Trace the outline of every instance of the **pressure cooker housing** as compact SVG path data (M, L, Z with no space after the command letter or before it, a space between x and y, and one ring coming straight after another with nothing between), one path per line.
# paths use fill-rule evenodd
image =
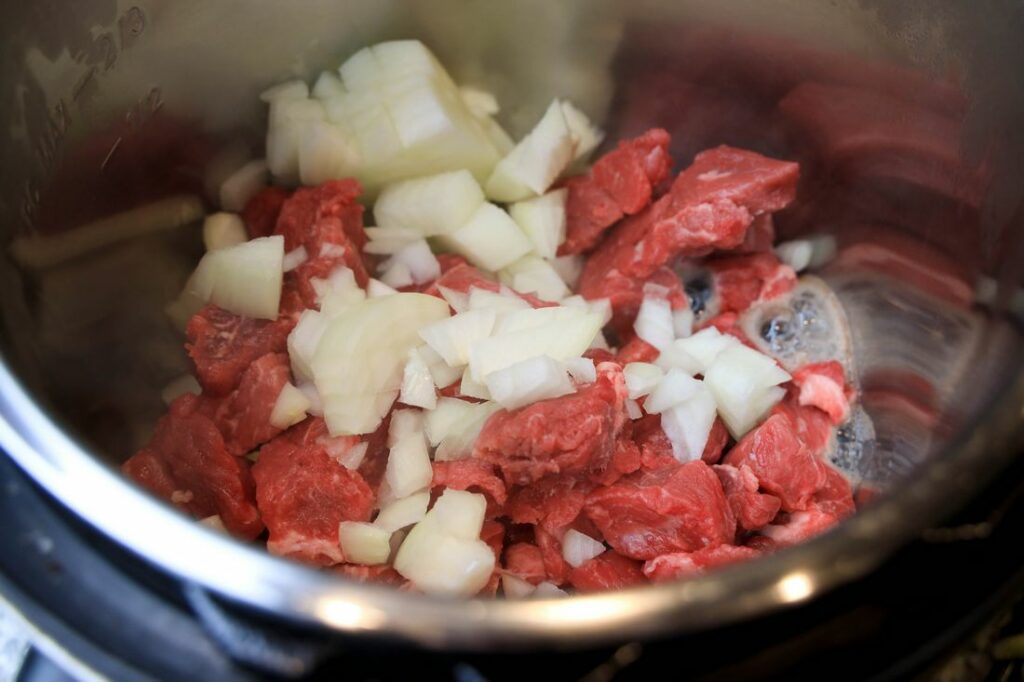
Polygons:
M955 510L1018 452L1024 401L1023 356L1013 299L1024 277L1023 153L1024 85L1016 76L1023 59L1024 8L1009 2L654 2L468 2L464 0L245 2L79 0L73 3L9 3L0 10L0 131L0 246L37 233L54 233L169 196L200 193L215 180L215 166L259 153L266 113L257 93L275 82L332 68L355 49L380 40L415 37L427 42L459 81L492 90L504 107L500 117L515 136L529 129L553 96L568 97L604 125L612 142L638 125L669 127L677 159L723 141L789 157L800 145L770 118L782 87L819 76L822 62L855 71L893 63L925 99L931 85L954 95L963 164L984 177L983 194L971 209L942 199L922 205L895 183L856 190L913 213L910 237L952 257L978 282L977 306L964 310L914 291L913 283L873 269L822 272L847 308L862 387L905 407L874 413L876 436L865 476L883 493L853 518L808 544L690 581L557 600L463 601L416 595L352 582L268 555L196 524L132 485L115 467L143 441L161 409L159 387L187 368L179 337L163 318L162 307L175 296L201 252L195 225L166 230L52 269L0 258L0 447L70 510L144 559L232 603L292 622L357 634L397 636L431 648L566 646L704 629L808 599L871 570L902 544ZM896 219L859 232L843 220L844 208L813 229L837 235L847 245L887 243L887 231L909 233ZM703 84L692 99L673 106L677 78ZM663 91L631 87L652 74L665 75ZM821 190L838 179L811 168ZM928 252L889 246L910 260ZM650 98L653 121L644 119L643 98ZM910 370L924 385L904 380Z

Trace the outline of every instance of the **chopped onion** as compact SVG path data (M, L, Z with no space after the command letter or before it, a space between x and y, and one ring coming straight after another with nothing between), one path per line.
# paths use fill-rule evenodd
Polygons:
M562 111L575 143L574 160L585 160L590 153L599 146L604 137L603 133L592 124L587 116L568 101L564 99L561 103Z
M501 579L502 592L506 598L514 599L527 597L533 594L535 587L527 581L508 573L503 573Z
M388 185L381 193L374 206L374 216L381 228L400 228L414 230L422 237L447 234L463 226L485 201L483 192L472 174L464 169Z
M774 248L775 254L781 262L790 266L795 272L800 272L806 269L810 264L813 254L813 245L807 240L795 240L778 244Z
M570 288L575 289L581 276L585 260L581 255L569 255L555 258L551 261L552 266L558 273Z
M202 389L197 380L191 375L185 374L168 383L161 391L161 397L164 403L168 405L183 394L190 393L196 395L201 394Z
M666 298L660 297L645 295L634 324L634 329L638 337L659 350L666 348L675 338L671 306Z
M565 534L562 540L562 554L565 561L573 568L577 568L590 560L603 553L607 550L604 544L588 536L573 529L569 529Z
M544 259L554 259L559 246L564 242L566 234L566 218L565 207L568 190L558 189L538 197L514 203L509 208L510 215L531 241L535 252Z
M366 253L376 255L391 255L422 238L422 234L415 229L400 227L366 227L365 232L369 240L362 250Z
M704 388L701 382L693 378L678 368L671 368L664 377L650 393L644 403L644 411L654 414L660 413L693 397L696 393Z
M368 298L373 298L400 293L395 289L374 278L370 278L367 285L366 294Z
M641 362L633 362L625 365L623 371L628 398L635 400L651 393L658 385L664 377L664 373L662 369L654 364Z
M335 73L328 71L324 71L318 77L312 89L311 95L317 99L324 100L345 93L345 88L341 80Z
M547 598L561 597L568 596L568 593L560 588L556 585L547 581L545 581L538 584L535 589L532 596Z
M399 400L408 405L429 409L434 409L437 401L436 388L430 370L416 349L410 349L403 372L403 380Z
M577 315L566 319L559 319L540 325L480 340L471 349L469 366L475 380L484 380L492 372L503 369L523 360L544 354L556 360L564 360L583 355L602 327L598 314L581 312ZM564 308L548 308L543 310L568 310ZM512 313L517 316L523 313Z
M611 351L611 347L602 331L599 330L589 348L592 349L606 350Z
M738 439L757 424L767 412L782 396L782 389L770 390L778 385L791 379L790 375L776 365L774 359L738 343L722 351L705 373L705 383L713 395L718 411L733 437Z
M516 363L487 375L486 380L487 387L493 399L506 409L515 409L532 403L573 393L575 389L568 377L564 365L548 356L537 356Z
M485 496L481 494L447 488L441 495L432 508L431 513L441 531L447 535L466 540L473 540L479 538L485 518L487 503Z
M643 411L638 402L632 399L626 399L625 404L627 414L631 420L641 419L644 415Z
M260 100L266 103L271 103L277 100L303 100L309 97L309 89L307 85L304 81L296 79L272 86L261 92L259 96Z
M305 419L310 403L305 394L288 381L283 387L276 400L269 420L271 425L282 430L300 422Z
M666 410L661 413L661 427L672 444L674 457L681 462L695 461L701 458L714 423L716 415L716 405L713 396L706 387L702 387L689 399Z
M225 211L238 212L242 211L254 195L267 185L268 168L265 160L260 159L247 162L235 171L222 182L218 191L220 207Z
M414 281L410 268L405 264L401 262L392 261L386 271L380 276L380 280L387 285L396 289L413 285Z
M440 355L449 366L458 367L467 364L469 360L470 350L476 342L489 337L495 325L496 315L493 310L479 309L460 313L423 328L418 333L421 339Z
M410 349L419 345L418 329L448 316L448 306L443 300L423 294L400 293L394 295L364 300L329 321L310 363L315 382L324 404L324 416L331 434L341 435L373 433L398 396L402 378L402 371Z
M403 263L408 269L414 283L418 285L430 282L440 276L441 272L439 263L425 240L420 239L405 246L394 254L388 263Z
M435 385L439 388L443 388L449 386L459 379L463 372L462 368L458 367L453 368L448 365L439 354L427 345L423 345L418 347L417 351L429 369Z
M438 290L441 296L456 313L462 313L469 309L468 301L469 297L467 293L455 290L438 284Z
M429 487L432 479L433 473L425 439L422 434L414 434L404 438L396 443L390 450L385 471L385 476L393 493L399 498L405 497Z
M324 436L317 440L317 443L323 446L328 455L340 465L352 471L358 470L363 461L370 445L364 441L353 442L353 437L349 436L338 437Z
M592 314L585 308L566 306L548 306L550 307L536 308L528 307L524 309L508 313L499 320L494 331L494 335L503 335L543 327L548 325L582 319Z
M347 562L365 565L376 565L386 563L391 553L390 542L390 532L372 524L361 522L344 521L340 523L338 533L340 546Z
M482 400L491 400L492 396L486 384L474 380L468 368L464 370L461 380L459 391L461 395Z
M692 376L702 372L704 368L703 364L685 350L683 342L683 339L677 339L661 350L655 362L658 366L667 371L674 368L681 370Z
M497 271L511 264L531 251L532 243L507 213L491 203L484 203L476 209L467 221L459 228L441 237L442 243L466 258L473 264L486 270Z
M301 183L305 185L316 185L329 180L352 176L361 165L361 155L354 142L340 126L328 121L313 120L304 123L298 137L298 172Z
M487 544L478 539L466 539L454 537L443 532L432 518L430 513L410 530L395 557L394 569L424 592L451 595L473 595L485 586L493 573L495 565L494 553Z
M401 409L393 411L388 431L387 446L392 447L402 440L410 436L418 435L424 431L425 421L425 413L416 409Z
M488 196L496 201L514 202L545 193L573 159L575 146L573 136L565 119L560 101L554 100L536 127L521 140L512 151L498 163L486 184L485 189Z
M435 461L448 461L461 459L471 456L477 439L483 427L492 414L501 407L498 403L491 401L473 405L473 409L468 415L465 422L453 428L439 444L435 453Z
M683 338L691 336L693 332L693 326L695 318L692 310L688 305L672 312L673 327L676 338Z
M307 413L316 416L322 416L323 412L323 408L322 401L314 384L307 380L298 384L297 387L306 397L310 404L309 408L307 408Z
M582 308L600 314L602 318L602 325L605 325L612 320L612 312L610 300L606 298L588 300L579 295L573 295L562 299L559 303L563 306Z
M503 289L502 293L494 292L474 287L470 289L467 302L468 309L472 310L491 309L499 316L508 313L531 308L530 304L513 293Z
M463 427L474 413L476 404L455 398L441 397L434 409L426 413L425 420L425 432L431 447L437 447L439 443L455 431Z
M321 312L328 318L335 317L363 301L366 297L366 292L356 283L354 271L344 266L338 266L332 271L327 280L313 279L311 282L318 295L317 297Z
M511 264L500 273L503 280L517 292L534 294L539 298L549 301L559 301L570 294L569 289L561 278L548 262L533 254L526 256Z
M673 348L681 350L696 360L700 365L699 373L704 373L711 365L722 351L741 344L738 340L730 335L721 334L715 327L708 327L688 337L678 340L673 344Z
M322 122L326 116L325 107L320 101L307 99L278 98L270 101L269 123L266 144L266 162L269 170L275 177L284 182L293 182L298 180L299 166L299 150L304 130L317 122Z
M311 381L313 377L313 371L311 365L313 357L322 336L328 325L328 318L314 310L306 310L300 316L296 325L290 333L287 340L287 347L293 372L299 381Z
M256 239L236 245L207 252L200 262L192 281L194 293L201 298L237 315L260 319L277 319L283 274L284 240L280 235Z
M500 110L496 97L492 93L476 88L469 86L463 86L459 88L459 93L464 103L468 109L474 116L479 118L496 115Z
M395 501L382 508L373 524L389 532L397 531L419 522L426 515L431 493L424 491Z
M284 272L290 272L298 267L308 260L308 253L304 246L299 246L299 247L285 254L282 263Z
M596 382L597 375L595 364L592 359L584 357L578 358L569 358L563 363L573 380L580 384L587 384Z

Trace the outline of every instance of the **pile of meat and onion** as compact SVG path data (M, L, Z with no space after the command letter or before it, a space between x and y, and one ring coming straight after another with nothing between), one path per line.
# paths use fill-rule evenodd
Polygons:
M690 576L802 541L855 512L851 483L828 459L856 408L841 311L821 281L795 273L828 257L828 244L812 240L773 245L772 214L794 201L799 166L728 146L707 150L673 178L668 133L654 128L586 164L603 136L570 102L554 100L530 133L514 143L493 118L499 106L488 92L458 87L422 43L402 40L366 48L314 83L289 82L262 94L270 108L266 158L240 166L220 187L221 211L203 224L207 252L169 313L183 324L195 373L167 388L168 409L147 444L123 465L126 475L191 514L244 540L265 540L268 550L353 577L423 592L517 597L614 588ZM365 227L362 200L372 207L374 227Z

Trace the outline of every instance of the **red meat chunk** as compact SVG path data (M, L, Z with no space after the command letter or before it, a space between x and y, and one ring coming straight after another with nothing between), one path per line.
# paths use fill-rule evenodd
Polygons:
M731 509L737 519L740 528L747 531L756 531L771 523L781 509L781 500L774 495L758 493L759 485L757 478L748 466L738 468L728 465L718 465L713 467L721 482Z
M270 424L270 418L281 390L290 379L290 367L287 353L270 353L258 359L243 372L239 385L229 396L215 402L212 419L224 437L225 445L232 454L242 455L279 434L281 430Z
M273 233L283 206L290 194L288 190L280 187L273 186L262 189L251 198L241 212L241 216L245 224L250 239L269 236Z
M663 129L652 129L637 138L621 141L616 148L595 162L589 176L574 178L566 184L569 191L566 208L567 230L566 240L559 249L559 255L581 253L595 246L605 231L624 215L632 215L643 209L651 202L655 189L669 178L672 162L668 149L671 137Z
M498 410L485 424L474 448L474 457L496 464L509 485L523 485L535 482L550 474L593 475L599 477L608 467L615 449L615 441L627 418L625 407L626 389L621 367L613 363L603 363L597 367L598 377L594 383L579 388L576 393L535 403L515 410Z
M615 357L615 361L624 366L627 364L635 362L642 362L651 363L655 361L660 354L659 350L642 339L637 336L634 336L620 348Z
M796 285L796 274L791 267L780 262L772 251L717 259L707 262L707 267L711 270L721 313L737 312L741 313L756 303L773 299L790 291Z
M799 389L799 404L803 406L812 406L827 413L833 424L840 425L848 419L850 407L849 403L853 392L847 387L842 366L836 361L807 364L793 372L793 382Z
M535 585L545 581L548 577L544 565L543 554L539 547L530 543L522 542L506 546L504 553L504 561L505 571Z
M567 581L569 572L571 568L564 560L562 553L562 547L560 538L564 534L560 531L557 536L542 527L538 526L535 530L536 542L541 552L542 560L548 580L557 585L564 585Z
M722 453L729 442L730 438L727 428L721 418L716 417L703 452L701 458L705 462L709 464L715 464L721 460Z
M743 243L731 252L735 254L749 254L765 252L771 252L775 243L775 232L774 221L771 214L763 214L756 218L748 229Z
M696 576L719 567L759 557L759 552L749 547L726 545L711 548L706 548L691 552L672 553L660 556L646 562L643 567L643 574L655 582L661 582Z
M826 451L833 433L836 429L827 413L814 407L800 405L797 398L798 390L790 387L784 399L774 407L771 414L780 414L786 417L793 426L796 434L800 441L804 443L813 455L820 455Z
M312 234L313 226L325 219L338 219L342 224L347 237L360 251L367 241L361 224L362 210L356 200L363 189L355 179L327 181L319 186L300 188L285 202L279 214L274 233L285 237L285 251L291 251L301 246L307 246ZM316 251L310 251L311 258Z
M814 499L814 507L839 519L846 518L854 513L856 509L851 485L845 476L830 464L826 466L827 475L826 482L822 489L817 492Z
M344 562L344 556L339 545L338 528L341 521L369 521L374 505L373 491L359 473L347 469L331 457L323 445L317 442L300 445L286 432L261 448L259 458L253 470L256 486L256 499L269 531L268 550L279 555L288 556L318 565L330 565ZM301 440L308 440L308 427L302 433Z
M611 485L624 475L632 473L640 469L642 465L642 455L639 447L632 439L632 423L628 421L616 442L610 465L601 478L597 482L602 485Z
M584 512L602 532L606 540L615 550L628 557L636 559L652 559L663 554L695 550L731 542L735 539L736 522L720 482L712 469L701 460L669 468L639 472L623 478L615 485L597 490L588 497Z
M790 511L809 509L812 502L814 494L826 484L827 465L812 452L798 437L795 426L785 414L775 413L759 426L744 436L725 458L724 463L739 468L748 466L764 489L780 498L783 510Z
M229 532L245 539L253 539L262 532L263 526L254 496L253 480L246 460L232 456L225 447L221 434L210 420L198 411L200 399L192 394L187 394L172 402L168 413L157 422L153 435L147 446L125 462L122 468L125 474L156 494L171 501L184 510L199 518L218 514Z
M717 249L732 249L743 243L748 228L758 216L782 209L794 199L799 170L798 164L770 159L752 152L722 146L698 154L693 164L676 178L669 192L645 210L619 224L586 262L580 281L580 294L589 299L608 297L608 291L620 291L630 286L621 280L645 280L658 269L680 256L701 256Z
M549 475L529 485L517 488L509 498L505 513L514 523L540 525L550 529L562 529L572 524L582 511L587 495L594 486L570 476Z
M296 322L289 317L282 316L275 320L260 320L238 316L213 305L208 305L190 319L186 329L186 349L195 366L197 379L207 394L214 396L224 396L238 386L244 371L259 358L269 353L282 353L286 351L287 337Z
M568 577L569 583L578 590L582 592L588 592L618 589L646 583L647 579L642 571L640 563L609 550L577 567L571 570Z
M494 596L499 586L501 574L500 561L505 539L505 528L503 524L492 519L488 519L484 523L481 530L480 539L486 543L493 551L495 558L495 568L489 581L478 593L479 595Z
M816 508L812 508L808 510L794 512L772 524L762 529L761 533L771 541L773 549L799 544L826 531L838 522L838 517Z
M433 462L433 477L431 488L449 488L483 493L488 499L488 508L491 513L495 512L504 505L508 497L505 484L495 473L493 465L476 459L464 459L455 461Z

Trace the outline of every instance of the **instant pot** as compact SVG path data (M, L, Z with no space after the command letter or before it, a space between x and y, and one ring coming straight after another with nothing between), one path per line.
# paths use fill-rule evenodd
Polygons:
M478 674L475 660L522 661L513 652L551 652L562 663L591 651L583 674L612 674L653 651L689 659L680 670L710 670L729 655L777 638L883 597L899 581L975 597L946 621L961 623L1017 578L1017 567L997 528L1014 527L1024 402L1024 293L1024 83L1016 75L1024 59L1024 6L1014 2L876 1L487 2L482 0L242 2L81 0L7 5L0 10L0 217L0 445L5 488L3 592L50 640L67 644L74 660L95 660L106 647L105 674L228 677L252 670L295 677L349 659L363 677L383 676L394 651L429 653L421 670ZM817 273L832 287L845 310L863 406L874 432L851 440L861 484L858 515L807 544L691 581L562 599L455 601L361 584L270 556L191 521L121 477L117 466L143 442L163 408L159 388L188 369L181 338L163 314L202 252L198 226L225 167L262 154L266 112L257 94L272 83L333 68L360 46L395 38L421 38L461 82L490 90L504 106L499 117L515 137L527 131L553 97L568 97L602 125L610 141L659 125L673 134L673 157L684 167L699 150L724 143L802 162L797 205L776 217L781 237L827 236L836 253ZM959 566L939 531L967 507L968 529L966 561L987 593L963 591L964 576L940 583L915 577ZM80 239L82 225L106 237L101 248ZM522 670L507 662L493 676Z

